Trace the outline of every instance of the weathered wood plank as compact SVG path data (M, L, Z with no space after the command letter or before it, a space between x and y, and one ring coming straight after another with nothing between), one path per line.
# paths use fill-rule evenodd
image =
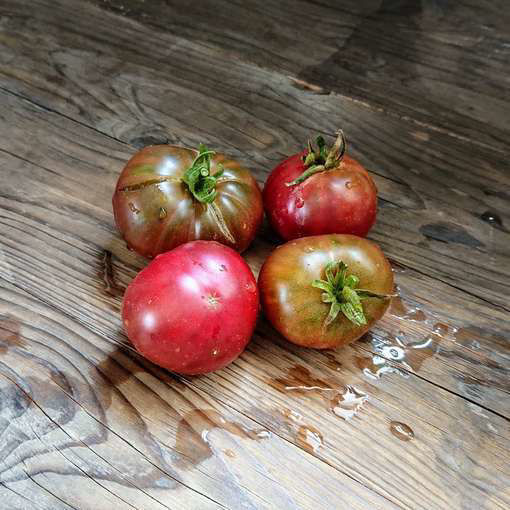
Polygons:
M98 274L103 263L104 248L122 259L120 281L126 283L134 274L131 268L141 268L145 262L125 250L112 223L111 195L119 170L135 149L37 107L4 92L0 96L4 105L1 115L8 129L1 135L0 150L5 150L6 168L16 169L16 178L2 189L5 208L15 207L18 214L24 214L27 222L31 219L59 226L66 236L59 241L60 249L68 255L63 267L79 278L82 264L96 264ZM409 321L404 311L396 309L391 319L386 319L378 334L396 344L402 324L406 332L405 342L410 343L433 336L431 349L439 348L440 341L445 341L438 359L440 368L429 368L433 381L465 396L472 391L480 392L476 401L510 417L510 408L506 396L509 389L505 381L508 376L508 347L502 339L508 334L506 311L497 309L476 298L410 269L396 268L398 283L409 308L419 307L424 310L422 320ZM94 310L106 297L100 296L89 303L95 287L82 287L77 279L72 296L51 295L51 302L65 302L72 307L72 313L79 314L80 310ZM256 271L273 246L266 233L245 256ZM30 260L17 245L8 244L13 251L9 261L21 273ZM48 231L30 238L30 244L41 253L48 242L55 242ZM107 334L111 318L107 317L91 326ZM470 377L475 386L463 388L456 375L460 373ZM48 256L40 256L58 271L60 265ZM5 237L4 244L16 239L17 224L11 234ZM446 324L449 331L434 332L437 324ZM32 139L29 147L23 142L27 135ZM408 356L420 357L420 350L415 351ZM470 344L477 341L480 347L474 350Z
M132 148L4 92L2 115L9 128L0 138L2 164L13 176L3 188L0 197L2 238L1 271L9 283L30 292L36 299L52 303L50 308L20 295L4 298L9 314L23 324L24 346L10 346L6 355L18 357L27 350L43 349L38 359L55 361L63 374L73 375L68 356L79 372L74 377L112 404L102 405L115 415L107 421L113 431L143 445L154 440L159 445L176 445L181 417L197 431L208 429L192 409L213 409L248 430L269 429L280 446L265 448L263 441L246 440L246 449L234 459L263 458L268 470L287 478L276 494L279 502L289 494L304 508L320 508L336 494L340 506L348 499L350 506L433 508L506 508L510 497L506 490L510 476L507 463L510 435L507 403L508 344L496 345L490 334L507 335L504 313L447 285L408 269L395 275L408 305L415 303L434 316L419 322L420 313L407 317L397 306L373 334L374 344L359 344L329 354L295 348L283 342L263 320L248 351L227 370L205 377L181 380L180 384L127 349L118 314L120 297L104 279L104 250L113 251L115 286L121 289L145 262L126 249L113 228L109 200L118 167ZM232 499L208 480L224 468L220 461L236 452L230 433L220 439L214 456L199 449L197 468L188 470L169 465L188 485L195 484L225 506L234 508ZM429 351L409 347L403 359L392 361L389 354L380 350L380 340L402 330L407 341L432 334L434 345ZM443 329L434 335L435 320L457 327L471 326L475 315L482 328L475 338L455 339ZM416 437L410 442L400 441L389 432L392 420L411 426ZM256 271L271 245L262 238L246 256ZM288 472L292 454L287 451L291 443L313 453L295 459L297 472ZM347 385L359 391L357 404L344 403ZM248 485L259 498L266 497L255 474ZM23 366L23 376L33 377L34 366L12 361L9 366ZM238 477L249 471L251 459L234 471ZM323 386L323 390L285 390L297 386ZM341 477L338 490L331 490L327 480ZM31 138L30 148L25 148L19 141L22 134ZM273 458L284 459L285 465L271 466ZM346 496L351 478L358 481ZM46 330L42 340L32 331ZM470 342L478 341L481 348L476 350ZM476 369L480 380L470 376ZM298 473L308 473L304 482ZM135 413L125 420L124 412Z
M80 14L71 26L67 22L73 9L69 1L52 10L40 8L35 11L23 3L6 1L0 12L4 15L0 41L7 64L0 65L0 85L10 89L126 142L137 145L168 139L190 145L203 141L240 159L254 170L261 181L278 160L300 148L308 135L315 132L333 133L338 126L343 126L352 142L352 152L375 174L382 201L377 226L371 234L393 259L507 309L510 260L509 202L504 190L510 183L506 160L496 153L424 128L417 131L414 126L344 99L310 94L293 86L291 81L281 75L235 61L226 52L208 48L106 13L92 6L80 3ZM488 212L499 215L502 224L484 222ZM11 66L9 56L16 55L16 67ZM38 0L36 5L45 6L45 0Z
M255 1L238 2L209 0L190 4L184 0L92 0L94 4L170 33L223 48L237 58L296 77L296 84L319 94L337 93L360 100L417 123L423 123L452 135L468 137L475 143L487 144L502 150L508 150L508 120L509 115L507 70L510 65L510 16L506 1L437 0L322 1L268 1L262 5Z
M97 335L60 311L7 289L2 289L0 301L1 328L3 351L0 367L3 417L10 420L1 436L11 440L1 465L0 481L10 485L28 477L50 486L64 502L75 508L205 508L314 508L327 498L334 505L356 508L394 508L392 504L369 491L360 484L279 437L230 407L221 404L190 384L186 385L147 363L135 354L119 350L112 340ZM298 482L301 469L307 473L307 488ZM76 485L70 489L63 482L70 476Z

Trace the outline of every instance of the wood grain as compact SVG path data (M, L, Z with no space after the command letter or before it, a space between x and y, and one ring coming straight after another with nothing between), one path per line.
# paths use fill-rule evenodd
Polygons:
M506 1L438 0L358 0L309 2L303 1L268 1L262 6L256 1L233 2L226 0L210 0L191 3L181 0L92 0L95 4L158 29L209 45L223 48L236 58L293 76L296 85L318 94L337 94L366 103L418 125L425 124L434 130L469 139L475 144L483 144L504 151L508 149L508 131L507 70L510 63L510 16Z
M13 288L26 290L31 297L6 289L7 355L32 350L32 331L41 313L51 322L43 328L49 336L40 340L37 348L51 349L67 382L57 381L59 387L85 385L100 403L93 412L85 388L74 400L103 422L102 411L110 428L144 454L148 443L173 448L164 459L150 458L155 465L226 507L236 508L236 494L245 490L235 484L230 495L200 474L206 463L214 463L206 478L223 469L216 463L250 456L231 440L245 439L252 456L260 458L264 442L249 437L267 429L281 445L285 465L274 465L275 447L269 445L263 463L284 488L261 493L258 477L244 479L252 461L246 461L236 474L249 486L252 507L262 508L294 499L296 508L320 507L331 500L321 489L340 476L337 505L422 508L503 507L509 503L505 488L508 481L509 415L507 374L509 369L504 313L475 298L410 269L395 266L397 281L405 303L398 303L366 342L332 353L301 350L284 343L263 320L254 341L243 356L227 370L206 377L176 380L133 354L120 329L119 310L121 290L146 262L127 250L114 230L109 203L117 169L133 150L128 146L7 93L2 93L4 124L11 128L2 135L2 163L14 176L2 191L2 273ZM289 444L306 459L317 459L313 469L296 458L296 469L314 473L303 494L291 473L282 481L278 476L289 471ZM225 429L222 419L231 422L213 452L188 431ZM246 255L255 272L272 245L264 235ZM390 423L396 420L411 426L416 438L404 444L390 433ZM368 396L358 404L343 404L347 385ZM23 381L37 372L31 362L12 360L7 366L19 366ZM400 330L408 347L400 360L390 356ZM127 444L115 459L120 471L124 457L143 463ZM167 507L174 503L165 492L141 487ZM16 321L23 325L22 346L12 344ZM181 449L186 456L197 459L195 469L172 455ZM93 456L83 470L96 480L98 471ZM426 350L412 345L431 335L433 344ZM20 132L30 136L31 144L25 151L19 142ZM45 349L36 362L55 361ZM50 397L38 396L36 400L44 410ZM75 505L84 506L83 493L77 490ZM285 390L297 386L326 388L317 390ZM135 506L140 504L123 490L121 495ZM119 480L106 484L115 495ZM360 456L360 446L373 452L372 456ZM60 338L73 349L54 345ZM137 487L143 485L137 476L131 480ZM473 314L480 318L473 332ZM464 335L456 335L454 328L464 328ZM452 494L446 487L458 487Z
M28 102L20 100L11 94L0 94L5 105L2 113L5 125L11 126L3 135L0 148L7 152L10 167L26 164L32 169L20 171L14 185L7 184L3 191L5 199L15 202L27 200L21 209L25 215L33 215L37 221L50 221L72 237L59 246L70 256L64 267L79 269L85 261L96 265L98 276L105 264L105 249L115 254L115 265L126 264L117 276L122 287L127 282L145 262L126 250L114 227L110 207L110 196L120 168L134 150L126 145L103 136L74 122L37 108ZM491 408L510 417L510 409L504 392L509 389L503 384L508 374L505 370L508 347L503 340L508 334L506 311L497 309L478 299L411 269L394 265L399 287L410 311L418 308L423 316L413 316L400 307L394 308L390 319L386 319L379 333L395 343L402 325L406 331L408 344L432 336L432 349L445 338L445 346L439 357L443 362L437 383L445 385L445 373L449 373L447 388L458 392L459 383L456 377L457 371L469 373L471 378L494 381L489 385L477 384L477 391L481 392L478 402L491 402ZM265 230L245 256L256 272L274 244L271 240L271 233ZM65 297L69 307L73 302L72 314L88 307L90 287L85 287L85 297ZM38 201L30 200L19 193L35 187L37 195L47 193L41 209ZM104 271L100 275L102 285L106 285L109 294L118 297L122 292L109 281L104 283ZM20 143L20 133L30 133L32 144L28 147ZM448 331L433 332L437 324L447 324ZM77 246L74 240L77 236L85 242L85 246ZM41 240L38 245L41 252L48 241ZM472 341L478 341L479 349L471 348ZM411 355L420 357L419 348ZM19 262L19 271L25 266L25 262ZM54 301L61 302L62 298L54 296ZM62 211L67 212L66 217L62 218ZM37 243L37 236L30 242ZM54 264L56 271L60 264ZM99 321L93 327L99 328ZM93 243L93 250L88 244Z
M505 190L510 184L505 159L497 153L425 128L420 128L343 98L331 98L296 89L290 79L236 60L223 50L212 49L107 13L86 4L80 4L80 14L71 28L66 22L73 9L68 1L51 11L44 0L38 0L35 12L23 2L5 3L2 43L5 55L16 54L16 69L9 65L0 68L0 85L121 140L138 146L165 140L192 145L205 140L211 145L238 158L254 170L261 182L272 166L286 155L300 149L308 135L318 132L333 133L338 126L343 126L352 144L351 152L375 174L381 197L381 210L376 228L371 235L393 259L508 310L506 294L509 282L509 202ZM489 211L501 218L501 224L484 222ZM31 42L34 37L39 41L36 49Z
M510 416L508 291L510 268L508 174L503 154L506 104L498 91L504 78L492 53L476 70L489 76L482 87L459 65L447 76L430 63L446 40L443 65L458 61L479 63L490 39L475 42L477 23L452 31L451 25L482 11L484 4L422 2L420 10L409 2L358 3L269 2L263 9L250 3L194 3L184 11L178 0L143 2L14 1L4 0L0 6L0 405L0 498L8 509L202 509L317 508L507 509L510 505ZM262 317L246 352L225 370L204 377L182 378L144 361L131 347L121 329L119 311L124 288L147 261L128 250L113 226L110 197L121 167L138 146L168 141L194 146L202 140L244 162L262 183L270 168L316 132L331 134L340 124L347 131L352 152L372 171L381 195L378 225L371 235L390 255L400 296L376 328L353 346L323 353L288 345ZM245 256L255 273L278 241L266 226ZM346 78L342 49L350 56L371 52L388 60L384 65L353 68L359 79ZM314 66L326 52L350 94ZM417 58L416 81L404 82L404 60ZM477 109L462 117L460 88L474 99ZM304 16L316 30L296 41L295 28ZM433 78L444 87L427 100L423 90ZM430 58L405 42L411 33L431 53ZM396 92L390 101L374 89L381 80ZM492 27L495 44L503 39L504 23ZM495 19L496 7L488 6L484 16ZM396 25L395 43L390 42L391 21ZM482 125L485 133L474 140L473 132ZM410 105L410 91L423 98ZM239 25L219 23L231 16ZM397 57L391 45L404 49ZM370 104L354 100L370 96Z
M16 412L4 429L2 437L7 438L1 473L2 484L14 487L28 476L52 488L55 496L75 508L124 508L128 505L138 508L298 508L313 508L315 498L325 498L325 482L338 494L337 502L360 508L367 504L379 509L384 501L343 475L262 428L254 421L208 397L204 392L178 381L130 353L118 348L106 338L98 336L72 319L50 307L14 291L3 290L0 302L1 316L9 316L11 325L2 330L16 335L23 345L9 347L3 357L1 367L4 411ZM300 475L294 469L306 469L309 486L318 485L305 494L291 481ZM61 481L69 476L75 479L76 490L69 490ZM275 478L271 472L287 471L283 479ZM279 450L285 466L272 458ZM225 453L228 449L235 452L233 456Z

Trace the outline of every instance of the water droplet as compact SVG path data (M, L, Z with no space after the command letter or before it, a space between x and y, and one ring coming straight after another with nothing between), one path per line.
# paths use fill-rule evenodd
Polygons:
M320 447L323 446L323 437L321 433L315 427L311 426L301 426L298 431L297 438L297 443L308 451L313 453L317 452Z
M351 181L347 181L345 184L345 186L347 189L351 189L353 186L352 182Z
M297 197L295 201L295 204L296 208L302 208L304 205L304 201L302 197Z
M250 292L255 292L256 290L256 286L254 282L249 282L245 284L245 288Z
M471 344L471 348L475 350L481 349L480 348L480 343L478 341L474 340Z
M159 210L159 219L162 220L167 217L167 212L165 208L161 207Z
M404 318L411 320L415 322L422 322L426 320L426 316L424 312L418 308L416 308L408 312Z
M229 450L231 449L228 449L224 450L225 455L231 458L235 458L236 456L234 452L235 451Z
M403 441L409 441L415 438L414 433L412 429L406 424L395 421L390 422L390 430L393 435L399 439Z
M387 360L380 356L375 355L371 358L356 357L356 365L361 369L363 374L367 377L374 380L380 379L385 374L397 374L405 378L409 377L408 373L401 370L388 364Z
M307 253L311 253L315 251L314 247L308 246L304 248L304 251Z
M382 356L393 360L399 361L404 359L405 357L405 352L403 348L395 346L387 345L381 349L381 352Z
M433 327L433 333L440 336L443 336L447 334L449 330L449 326L447 324L441 323L435 323Z
M131 202L128 204L129 208L133 213L137 214L141 211Z
M353 386L347 385L344 392L336 397L331 402L331 407L330 409L333 413L347 421L353 418L358 413L362 406L368 399L367 395Z
M223 264L221 264L219 270L223 272L224 271L228 271L226 266Z
M490 224L495 225L502 226L502 221L499 215L490 211L485 211L480 217L482 220Z

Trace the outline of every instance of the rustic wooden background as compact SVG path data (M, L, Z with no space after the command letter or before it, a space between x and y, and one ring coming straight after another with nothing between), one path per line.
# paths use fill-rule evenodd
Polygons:
M510 509L510 304L510 178L508 170L509 131L510 7L508 0L207 0L0 0L0 508L5 509L386 509ZM118 315L124 287L147 262L126 249L113 224L110 195L121 167L138 148L151 143L207 144L246 163L262 184L269 170L316 132L331 136L341 126L348 135L350 152L371 171L379 187L380 211L372 237L392 260L400 297L373 332L348 348L321 353L288 345L262 318L247 350L231 367L209 376L190 378L173 376L137 356L124 336ZM246 256L255 272L277 240L266 228Z

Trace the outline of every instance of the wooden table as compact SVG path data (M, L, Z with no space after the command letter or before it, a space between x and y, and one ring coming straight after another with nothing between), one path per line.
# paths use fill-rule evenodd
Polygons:
M510 509L510 352L509 333L510 233L509 119L510 9L507 0L186 1L182 0L4 0L0 1L0 411L0 508L5 509L368 509ZM140 146L167 142L195 146L201 141L240 160L263 182L270 169L318 132L330 137L341 126L347 134L351 153L370 170L380 191L379 217L369 237L381 245L392 262L400 296L374 331L352 346L329 352L305 350L286 343L262 317L247 351L230 367L206 377L177 377L145 361L129 346L118 318L123 289L147 261L127 250L114 225L111 208L112 189L123 164ZM246 256L255 273L277 241L265 227Z

